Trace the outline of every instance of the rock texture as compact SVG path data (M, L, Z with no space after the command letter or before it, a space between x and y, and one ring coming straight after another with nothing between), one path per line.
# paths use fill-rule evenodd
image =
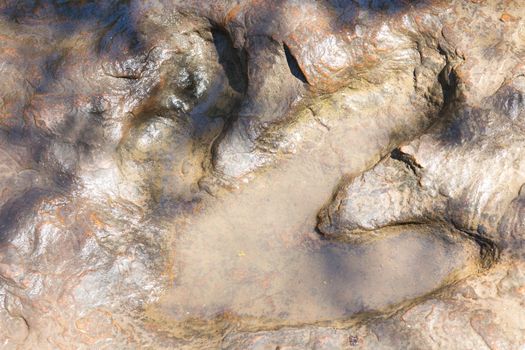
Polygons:
M15 1L0 1L0 320L0 349L172 349L520 349L525 347L525 257L523 234L525 223L525 65L525 4L507 0L295 0Z

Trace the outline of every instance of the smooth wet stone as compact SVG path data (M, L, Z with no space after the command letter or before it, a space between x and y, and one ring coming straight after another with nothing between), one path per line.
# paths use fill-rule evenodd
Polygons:
M231 219L227 226L214 217L227 215L223 210L211 209L217 212L199 217L200 224L195 224L177 246L180 256L174 271L176 277L173 285L153 308L164 321L181 322L197 318L212 320L226 313L239 318L238 322L250 324L311 324L324 321L349 319L360 314L382 311L423 296L452 281L465 277L477 271L479 266L479 249L476 243L466 237L455 237L443 227L410 226L384 230L380 238L362 245L352 245L341 243L320 242L313 233L291 238L271 227L271 218L265 223L257 220L256 229L245 229L244 218Z

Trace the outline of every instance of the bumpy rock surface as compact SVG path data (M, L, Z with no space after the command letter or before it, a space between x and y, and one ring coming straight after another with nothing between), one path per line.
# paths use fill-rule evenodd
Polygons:
M0 345L2 349L518 349L525 348L525 83L525 4L507 0L213 0L98 1L0 0Z

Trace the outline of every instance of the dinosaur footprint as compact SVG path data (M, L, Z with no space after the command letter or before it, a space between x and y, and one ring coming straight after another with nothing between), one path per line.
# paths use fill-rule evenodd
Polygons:
M343 182L331 203L320 212L318 229L328 237L364 238L364 232L380 229L387 226L407 224L446 223L452 227L483 240L489 240L499 245L507 244L506 239L515 226L519 226L523 204L523 185L525 181L525 158L522 153L525 146L525 108L524 104L525 78L519 77L505 84L493 95L485 98L477 106L459 98L444 113L445 117L425 134L398 148L372 169L358 177Z

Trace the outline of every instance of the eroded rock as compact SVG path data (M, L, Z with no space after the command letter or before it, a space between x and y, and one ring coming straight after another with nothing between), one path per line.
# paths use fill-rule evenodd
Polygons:
M0 5L0 272L0 343L2 348L175 348L276 349L391 348L509 349L523 346L523 202L523 127L525 83L523 79L523 5L510 1L395 1L205 1L107 1L103 2L5 1Z

